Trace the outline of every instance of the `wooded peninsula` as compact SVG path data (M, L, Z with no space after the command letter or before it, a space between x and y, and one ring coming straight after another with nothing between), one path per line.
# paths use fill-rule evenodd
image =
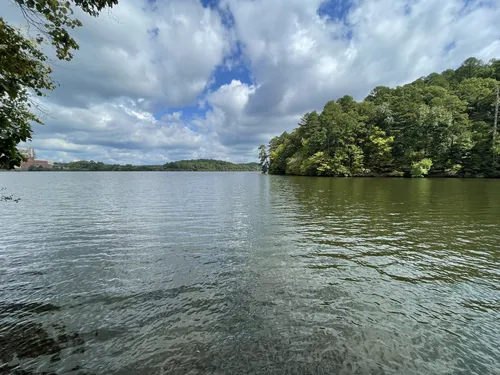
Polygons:
M296 128L290 134L286 132L271 139L268 146L260 146L260 163L263 171L272 174L306 175L313 176L401 176L412 177L433 176L466 177L500 177L500 146L497 137L500 73L500 60L495 59L486 64L476 58L469 58L456 70L450 69L423 77L411 83L393 88L382 86L375 87L362 102L357 102L350 96L345 96L335 101L328 102L320 113L313 111L304 115Z

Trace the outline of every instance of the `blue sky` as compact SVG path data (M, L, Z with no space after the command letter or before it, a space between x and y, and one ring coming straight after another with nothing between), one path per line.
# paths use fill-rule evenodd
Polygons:
M302 115L308 111L321 109L327 101L348 94L361 101L375 85L393 86L405 83L432 72L458 66L471 55L483 59L500 58L500 2L485 0L327 0L121 0L118 6L94 19L78 13L85 26L73 33L81 46L71 63L57 62L53 73L60 86L41 102L46 113L44 126L35 125L35 136L30 145L36 149L39 157L56 161L88 159L114 163L159 164L172 160L206 157L242 162L256 160L256 148L274 135L293 129ZM4 0L0 5L1 14L10 22L23 26L23 19L16 7Z

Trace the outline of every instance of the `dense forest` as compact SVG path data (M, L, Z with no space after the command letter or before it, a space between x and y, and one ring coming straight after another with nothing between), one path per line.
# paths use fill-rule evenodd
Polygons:
M475 58L469 58L456 70L450 69L423 77L411 83L393 88L382 86L375 87L362 102L357 102L349 95L326 104L320 114L314 111L304 115L296 128L290 134L286 132L270 140L269 145L259 147L262 171L276 174L327 176L413 176L500 177L500 143L497 138L498 98L500 75L500 60L495 59L486 64Z
M205 159L198 159L196 160L184 160L166 163L165 165L134 165L128 164L124 165L114 164L105 164L101 162L89 161L77 161L66 163L54 163L53 168L48 169L35 165L29 167L28 171L258 171L259 167L258 163L237 164L219 160Z
M198 159L196 160L183 160L172 162L166 163L163 167L164 170L171 171L259 171L259 164L255 163L237 164L225 161L220 160L206 159Z
M81 161L77 161L66 163L54 163L52 169L45 169L35 165L30 167L29 170L65 171L161 171L164 167L160 165L134 165L128 164L124 165L116 164L106 164L102 162L88 161L83 160Z

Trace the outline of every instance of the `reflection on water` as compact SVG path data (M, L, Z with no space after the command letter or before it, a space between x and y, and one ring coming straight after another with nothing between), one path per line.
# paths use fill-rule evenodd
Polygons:
M264 176L254 173L26 173L1 175L0 183L23 198L21 203L0 205L0 364L0 374L401 374L497 374L500 368L498 343L500 339L500 250L500 181L478 180L329 179L298 177Z

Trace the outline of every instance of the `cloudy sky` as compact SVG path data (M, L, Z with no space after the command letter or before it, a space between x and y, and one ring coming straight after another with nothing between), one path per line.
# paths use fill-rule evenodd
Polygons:
M56 62L54 77L60 85L42 103L46 113L44 126L35 126L35 136L31 144L37 151L38 157L56 161L93 160L111 163L156 164L187 158L215 158L238 162L255 161L258 146L273 136L294 128L303 113L320 108L328 101L348 93L361 101L375 85L393 86L405 83L432 72L459 66L467 57L474 56L486 60L500 57L500 2L493 0L183 0L120 0L120 4L96 19L81 15L84 27L73 33L81 47L71 63ZM23 19L14 5L1 0L0 13L10 22L19 24Z

